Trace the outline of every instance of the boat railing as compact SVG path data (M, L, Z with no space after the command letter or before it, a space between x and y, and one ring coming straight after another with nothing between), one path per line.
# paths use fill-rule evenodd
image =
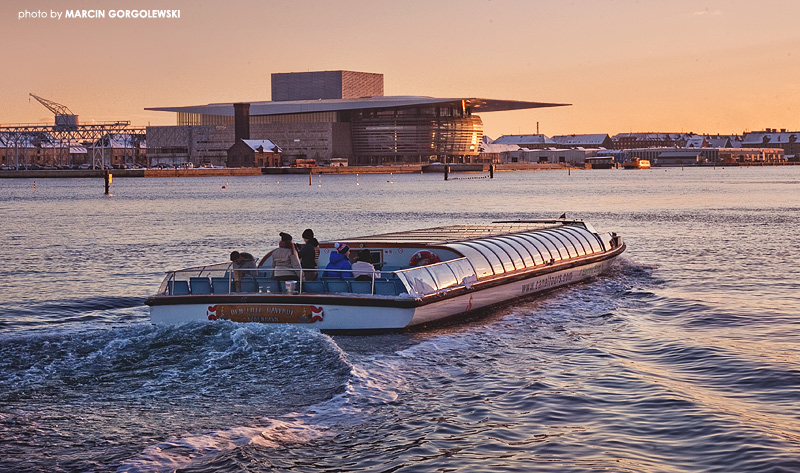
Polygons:
M403 296L422 297L437 294L461 287L469 287L478 280L475 270L466 257L430 265L401 269L394 271L375 271L366 278L353 278L350 270L278 268L234 269L230 263L207 265L168 272L158 292L162 295L189 295L245 293L322 294L349 293L379 296ZM283 277L275 278L275 272L294 272L298 277L287 280ZM329 277L338 272L342 277Z

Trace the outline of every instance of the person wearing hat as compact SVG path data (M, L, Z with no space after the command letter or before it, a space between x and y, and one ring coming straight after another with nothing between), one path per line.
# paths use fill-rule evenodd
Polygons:
M353 274L349 271L352 267L349 258L349 253L350 249L348 245L341 243L335 243L334 247L336 251L331 254L329 263L326 267L326 271L322 277L343 278L351 278ZM341 271L327 271L328 270L343 270Z
M319 249L319 243L311 229L307 229L303 232L302 237L305 243L298 247L298 255L300 260L301 266L304 270L312 270L303 272L305 280L316 280L318 277L318 272L314 270L318 269Z
M282 232L280 234L281 240L278 248L273 251L272 256L273 278L280 281L299 280L301 267L299 259L290 234Z
M357 280L373 281L373 274L375 278L380 278L381 276L379 272L376 273L373 265L371 261L371 252L367 249L362 249L358 254L356 262L352 264L353 274Z

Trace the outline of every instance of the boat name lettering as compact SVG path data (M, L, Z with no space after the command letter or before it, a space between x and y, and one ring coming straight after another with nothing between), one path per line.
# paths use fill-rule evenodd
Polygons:
M580 276L583 277L592 276L597 275L603 272L606 266L602 264L597 265L589 268L584 268L580 270Z
M251 317L248 317L248 322L273 323L279 323L280 321L278 317L253 316L249 316Z
M323 307L304 305L241 304L218 304L208 308L207 315L210 320L222 319L237 322L282 323L308 323L321 322L324 318L324 312Z
M294 312L293 308L287 308L267 306L247 306L238 308L230 309L229 315L258 314L264 312L274 314L293 315Z
M559 274L550 275L538 279L532 282L522 285L522 293L530 293L554 287L571 282L573 278L573 273L563 273Z

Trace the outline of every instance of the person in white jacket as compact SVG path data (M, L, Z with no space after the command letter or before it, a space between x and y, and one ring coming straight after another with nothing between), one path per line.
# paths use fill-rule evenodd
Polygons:
M371 262L371 254L369 250L363 249L358 253L358 257L356 262L352 264L352 272L356 280L362 280L371 281L374 273L374 278L380 278L381 276L379 272L375 272L375 268Z
M291 235L287 233L280 232L281 240L278 248L273 251L272 256L272 266L274 270L273 278L280 281L287 281L292 280L299 281L300 277L300 270L301 266L297 252L293 243Z

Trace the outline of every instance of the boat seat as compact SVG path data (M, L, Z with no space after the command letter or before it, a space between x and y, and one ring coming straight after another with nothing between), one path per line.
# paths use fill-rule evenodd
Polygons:
M384 295L397 296L397 289L394 282L390 280L375 280L375 295Z
M372 294L372 281L359 281L355 280L350 282L350 291L354 293L363 294Z
M191 277L189 283L191 290L191 294L211 294L211 283L207 277Z
M212 286L212 290L214 294L223 294L231 292L230 284L230 280L225 277L211 277Z
M404 284L401 279L397 278L391 279L394 284L396 289L396 293L397 295L406 293L408 292Z
M244 277L241 281L240 288L242 293L254 293L258 292L258 285L255 279L248 277Z
M384 278L388 278L393 279L397 277L395 273L393 272L401 269L401 267L399 266L394 266L384 265L381 269L381 273Z
M257 277L256 280L259 288L262 293L281 293L281 286L278 281L270 278L261 277Z
M169 282L168 289L169 295L190 295L189 285L188 281L179 280L177 281L173 280Z
M304 281L302 285L303 292L308 293L326 293L326 285L324 281L319 281L315 280L313 281Z
M346 292L350 292L348 281L340 278L336 278L332 279L325 280L327 287L327 292L332 293Z

